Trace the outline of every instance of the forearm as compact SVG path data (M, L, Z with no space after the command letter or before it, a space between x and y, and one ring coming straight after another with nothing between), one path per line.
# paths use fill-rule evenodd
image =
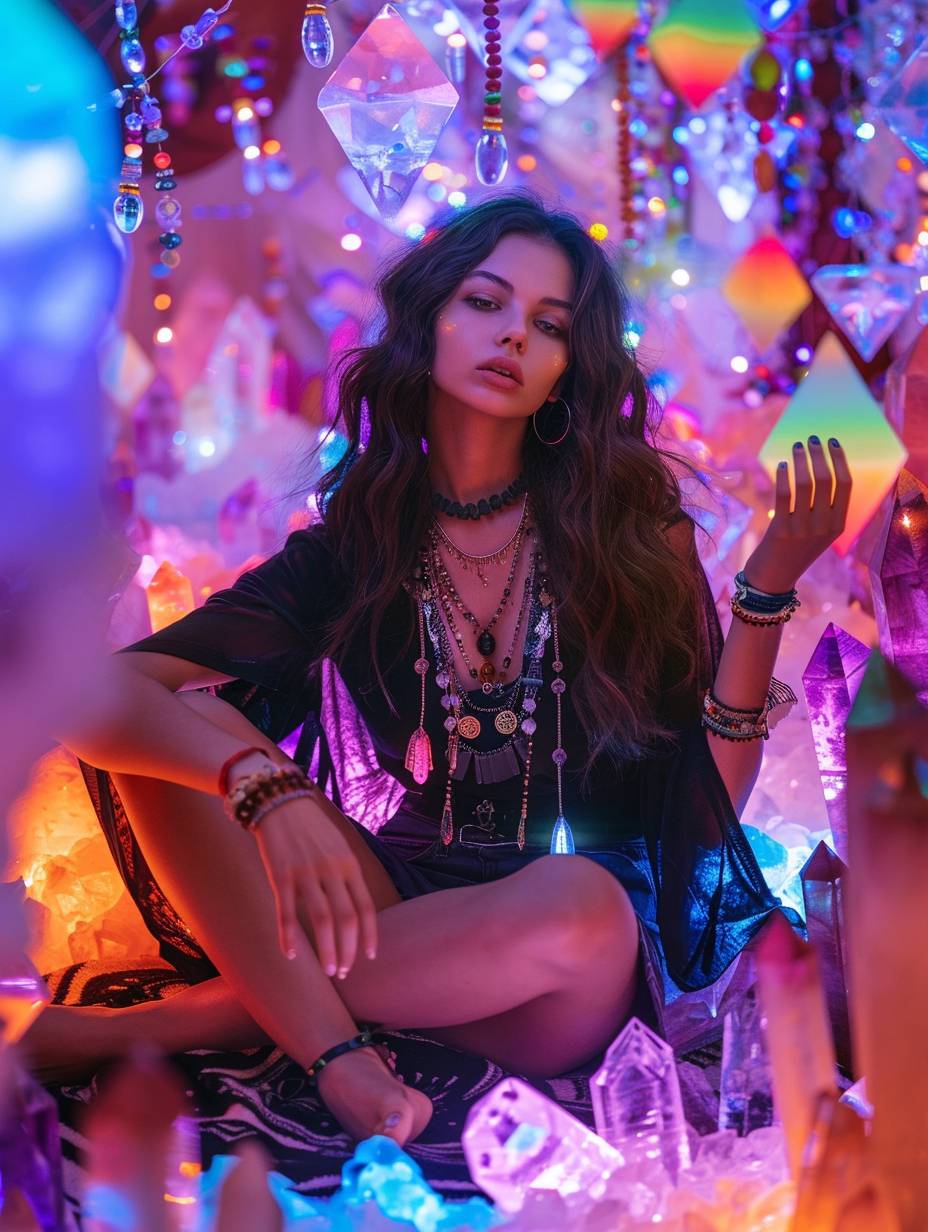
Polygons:
M733 618L724 646L713 688L714 695L725 705L738 709L759 709L764 705L770 685L782 636L783 624L766 627L750 625L737 618ZM738 741L728 740L707 729L707 742L736 813L740 817L756 781L762 761L764 740Z
M265 749L269 755L279 753L271 741L248 723L248 740L213 723L194 705L155 680L121 662L119 655L104 660L100 685L102 701L78 730L56 733L59 740L84 761L111 772L157 778L215 795L220 768L229 757L250 744Z

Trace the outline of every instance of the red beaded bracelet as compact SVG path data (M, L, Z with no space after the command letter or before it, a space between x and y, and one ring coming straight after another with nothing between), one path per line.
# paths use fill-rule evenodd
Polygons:
M218 794L225 797L229 792L228 779L230 772L237 763L253 753L262 754L270 759L265 749L255 746L240 750L228 758L221 768L218 781Z

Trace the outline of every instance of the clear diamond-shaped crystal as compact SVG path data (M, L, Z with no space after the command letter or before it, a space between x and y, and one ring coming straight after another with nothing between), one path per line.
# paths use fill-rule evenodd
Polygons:
M659 1162L674 1179L690 1165L689 1142L673 1051L667 1043L636 1018L631 1018L607 1051L603 1063L593 1076L590 1087L596 1127L604 1139L620 1151L629 1163Z
M869 361L894 331L911 306L918 290L918 272L912 267L891 264L879 265L851 264L822 266L811 278L811 284L835 322L848 338L862 357Z
M406 201L422 168L428 161L444 127L456 107L459 96L453 85L392 4L384 5L321 91L317 105L384 218L392 218Z
M878 105L879 114L900 139L904 141L920 160L928 161L928 84L928 46L922 44L911 56L879 100Z
M564 0L532 0L503 45L503 53L507 67L519 79L532 85L539 97L548 105L558 105L570 98L579 87L583 85L599 65L586 28L578 22Z
M474 1181L487 1192L501 1210L512 1213L521 1209L529 1190L556 1189L562 1196L583 1195L593 1200L602 1195L607 1177L623 1164L623 1155L540 1091L516 1077L507 1077L475 1103L468 1115L462 1137L462 1146Z

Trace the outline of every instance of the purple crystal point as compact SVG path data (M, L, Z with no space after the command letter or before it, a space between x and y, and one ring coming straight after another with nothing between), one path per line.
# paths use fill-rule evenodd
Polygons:
M928 488L906 469L902 469L898 478L893 504L870 563L873 599L882 653L910 682L922 703L928 703Z
M469 1111L462 1138L462 1145L473 1179L505 1213L520 1211L530 1190L556 1190L568 1200L596 1199L602 1195L606 1178L624 1163L622 1154L537 1089L515 1077L508 1077L491 1089Z
M731 1129L742 1135L775 1123L772 1073L768 1054L764 1022L755 989L750 988L740 1003L727 1014L724 1021L719 1114L719 1130Z
M921 482L928 483L928 328L922 330L911 347L893 363L888 372L885 391L885 407L886 417L896 430L909 452L906 468Z
M689 1140L673 1051L667 1043L633 1016L606 1053L603 1063L593 1076L590 1088L596 1126L601 1136L621 1153L631 1166L659 1162L674 1180L690 1166Z
M62 1181L62 1170L57 1107L53 1097L22 1071L13 1070L11 1088L5 1091L0 1118L0 1181L3 1187L19 1189L29 1201L38 1228L45 1232L57 1232L65 1226Z
M846 762L844 728L858 689L870 651L863 643L830 621L824 631L802 676L803 687L808 707L818 765L835 846L842 859L847 858Z
M837 1060L847 1068L851 1068L850 1030L846 974L846 946L843 905L843 879L848 867L825 842L820 842L800 872L808 936L818 952L821 964L822 978Z
M505 137L500 131L486 131L481 136L475 149L475 170L480 183L486 186L494 186L504 179L508 169L508 149Z

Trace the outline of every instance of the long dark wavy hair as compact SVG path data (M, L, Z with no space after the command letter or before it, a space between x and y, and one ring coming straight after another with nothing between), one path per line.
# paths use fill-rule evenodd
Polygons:
M561 391L572 411L569 435L557 448L543 446L527 424L522 460L533 512L559 605L562 649L574 707L588 739L587 771L602 753L620 763L646 754L655 741L675 736L659 715L660 681L685 688L695 679L694 616L703 600L693 559L691 526L684 521L683 551L663 529L680 514L680 488L668 457L696 473L687 459L653 444L660 413L625 337L629 301L609 256L572 215L550 210L529 193L499 195L457 212L392 262L377 283L384 319L376 342L350 350L340 362L337 426L349 441L343 459L321 477L316 496L337 560L344 565L349 584L347 604L329 627L322 653L337 663L359 628L367 630L377 680L395 711L378 659L377 640L383 617L412 571L432 514L427 454L422 448L437 316L465 278L510 233L532 236L559 245L570 261L575 278L574 308L569 333L569 364ZM416 630L413 618L401 654L408 653Z

